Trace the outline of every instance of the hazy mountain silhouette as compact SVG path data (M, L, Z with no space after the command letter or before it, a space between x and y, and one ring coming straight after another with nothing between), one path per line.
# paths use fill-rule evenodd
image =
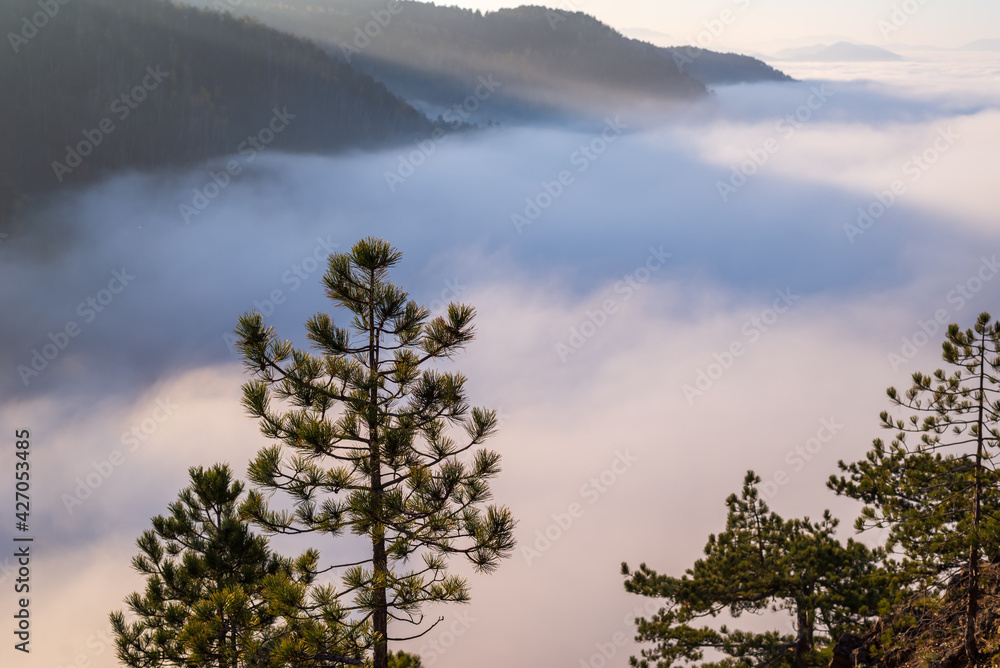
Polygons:
M637 105L667 105L705 95L707 84L765 80L785 80L786 76L757 59L684 47L663 48L627 37L587 14L529 5L487 13L420 2L388 3L384 0L335 0L319 5L312 0L244 0L232 11L251 15L272 26L308 38L344 58L407 99L435 114L459 106L461 115L475 107L471 117L480 121L572 112L607 114ZM489 92L488 100L470 100L469 95L485 94L480 77L492 77L499 85ZM203 6L210 0L197 0Z
M961 50L984 51L1000 51L1000 39L981 39L961 47Z
M785 49L776 53L774 57L779 60L825 62L882 62L903 60L902 56L882 48L874 46L847 42L839 42L832 45L822 45Z

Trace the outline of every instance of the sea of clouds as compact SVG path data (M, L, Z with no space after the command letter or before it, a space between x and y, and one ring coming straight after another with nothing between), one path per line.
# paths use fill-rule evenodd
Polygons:
M646 602L621 591L621 560L678 574L698 557L708 534L723 529L724 500L751 467L763 477L771 506L783 514L819 516L826 507L844 519L845 538L857 509L823 487L839 460L860 458L876 436L887 385L907 386L911 372L936 368L945 323L971 324L980 311L1000 311L996 170L1000 144L1000 60L987 54L923 56L899 63L792 68L797 83L722 87L697 108L654 120L627 109L588 129L507 127L372 152L332 156L283 154L278 140L230 173L224 159L181 173L128 174L61 195L0 244L0 300L6 313L0 359L0 434L28 428L33 440L34 651L23 665L104 668L116 665L106 615L144 583L129 569L135 539L186 483L187 467L229 461L239 473L265 441L238 405L243 372L230 335L241 312L258 309L281 335L301 343L305 318L327 307L319 282L327 257L369 234L386 238L405 253L395 278L419 301L439 311L450 300L472 303L478 310L478 338L450 365L468 375L473 403L501 410L502 428L490 444L505 457L494 495L518 517L518 551L492 576L472 575L472 604L442 609L446 622L410 646L428 666L623 665L635 650L631 618ZM317 544L330 561L356 550L354 543ZM12 585L11 558L0 558L0 587ZM291 553L304 544L274 542Z

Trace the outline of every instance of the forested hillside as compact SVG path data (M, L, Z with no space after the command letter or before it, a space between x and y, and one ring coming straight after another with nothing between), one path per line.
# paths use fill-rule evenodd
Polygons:
M395 136L429 129L429 121L378 83L310 43L247 19L158 0L76 0L67 4L53 3L53 16L42 14L34 0L6 0L0 7L0 22L6 29L9 51L0 58L0 109L7 134L0 164L0 209L8 214L13 201L66 184L75 184L115 169L161 167L195 162L208 157L257 149L244 141L254 136L259 147L306 152L369 144Z
M627 37L587 14L529 5L487 13L420 2L388 2L376 0L346 0L285 2L246 0L233 7L232 11L256 16L267 24L313 40L368 73L410 101L423 102L439 109L451 109L475 93L483 76L500 83L480 105L490 113L477 115L479 121L565 112L604 113L632 109L638 104L671 102L694 99L706 93L705 85L682 69L668 51Z
M721 53L695 47L673 47L665 50L685 71L698 80L710 85L749 83L761 81L792 81L791 77L753 57L732 53Z

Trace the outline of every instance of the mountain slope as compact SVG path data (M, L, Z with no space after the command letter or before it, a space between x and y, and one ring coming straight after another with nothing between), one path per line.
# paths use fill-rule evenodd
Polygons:
M480 120L562 112L597 114L621 112L634 105L670 103L698 98L706 93L705 83L768 79L780 80L788 78L756 59L714 53L697 49L683 49L681 57L674 58L675 49L666 49L626 37L589 15L530 5L487 13L420 2L389 2L382 0L245 0L232 10L251 15L274 27L314 40L332 53L340 55L410 101L424 103L435 113L461 105L479 90L480 77L491 77L500 84L485 100L471 101Z
M10 210L10 200L80 182L114 170L188 164L213 156L236 153L253 137L260 149L316 151L376 143L391 137L430 129L428 120L370 78L311 44L253 21L156 0L76 0L63 6L38 30L23 29L28 37L15 42L15 53L0 57L0 112L10 133L0 160L0 197ZM0 11L3 26L22 26L22 18L39 11L35 0L7 0Z
M675 62L694 78L708 85L717 85L747 83L766 81L792 81L790 77L755 57L732 53L721 53L693 47L670 47L664 49Z
M339 55L410 101L424 104L436 114L469 101L471 117L481 121L568 112L613 113L642 102L671 102L704 96L705 87L666 61L656 47L631 42L607 26L583 14L558 12L540 7L522 7L483 14L474 11L419 2L388 3L384 0L331 0L325 3L246 0L235 9L277 28L311 39L333 54ZM480 89L481 77L498 83L489 92ZM481 100L468 101L479 90Z
M869 631L861 636L846 633L833 648L830 668L971 668L972 664L965 653L965 626L967 571L954 579L943 592L928 596L914 596L910 601L896 606L877 621ZM978 641L985 660L996 660L1000 655L1000 567L996 564L983 564L981 574L984 594L977 617ZM993 665L985 661L979 665Z

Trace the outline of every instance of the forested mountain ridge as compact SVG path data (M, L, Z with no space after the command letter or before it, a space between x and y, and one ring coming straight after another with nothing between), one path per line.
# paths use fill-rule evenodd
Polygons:
M481 106L489 113L479 113L478 121L548 113L621 111L646 102L660 103L694 99L706 94L706 84L789 79L757 59L685 47L666 49L627 37L588 14L530 5L488 13L421 2L374 0L244 0L233 5L232 11L253 16L272 26L308 38L378 79L408 100L441 110L454 107L476 91L480 77L492 75L500 85ZM219 0L188 0L196 4L214 6Z
M6 0L0 8L8 50L0 59L0 108L6 134L0 166L0 212L9 213L13 201L123 168L148 168L187 164L252 147L246 140L256 138L255 150L317 151L369 144L432 128L427 119L380 84L301 38L283 34L254 20L157 0L78 0L65 4L53 1L51 17L44 13L36 0Z
M722 53L696 47L681 47L663 48L678 65L690 75L708 85L718 85L748 83L767 81L792 81L792 78L757 58L735 53Z

